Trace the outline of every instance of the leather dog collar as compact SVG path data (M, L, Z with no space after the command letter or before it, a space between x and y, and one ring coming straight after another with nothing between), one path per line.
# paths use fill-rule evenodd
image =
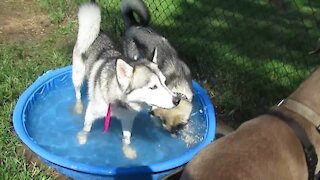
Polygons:
M298 122L297 122L292 118L275 109L273 109L266 114L276 117L286 123L293 131L300 141L303 147L304 155L305 153L306 162L308 170L308 180L318 180L317 175L315 175L315 172L318 161L318 158L314 147L310 141L305 131Z
M281 112L276 110L276 108L272 108L270 112L266 114L268 114L274 116L278 118L284 122L293 130L295 134L299 139L303 147L304 152L308 169L308 180L318 180L320 176L320 173L315 174L316 167L318 162L318 157L317 155L314 147L310 141L305 131L297 121ZM279 106L283 106L289 110L298 114L309 121L315 126L319 133L320 123L320 116L305 105L294 100L290 99L284 99L277 105Z
M303 117L312 123L320 133L320 116L308 107L305 105L301 103L291 99L284 99L277 105L280 106L284 106L288 109L294 112L295 112Z

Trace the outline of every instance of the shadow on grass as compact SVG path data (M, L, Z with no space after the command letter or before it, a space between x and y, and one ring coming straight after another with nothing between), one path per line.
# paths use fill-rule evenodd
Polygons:
M149 7L152 18L152 24L158 32L164 35L177 49L191 69L195 78L203 84L212 95L212 99L218 111L217 116L236 126L244 121L264 112L270 107L289 95L317 64L318 57L309 55L307 53L317 47L316 42L320 36L318 15L319 17L320 2L308 0L296 0L288 2L283 0L261 0L257 1L251 0L236 1L232 0L159 0L155 1L147 0L146 3ZM110 34L116 42L120 42L123 34L123 22L120 13L118 0L109 2L100 1L100 5L104 8L102 28Z
M233 124L237 126L244 121L264 112L270 107L289 95L317 64L319 57L308 55L309 51L315 48L317 40L320 34L314 9L319 15L319 3L314 2L314 7L310 8L307 3L272 1L260 1L246 0L240 1L226 0L222 1L216 0L203 0L193 1L186 1L162 3L160 7L168 11L159 12L159 8L149 5L155 28L169 39L189 65L195 76L204 77L213 88L208 90L213 92L212 100L218 109L218 113L225 119L231 120ZM162 14L167 12L166 17Z

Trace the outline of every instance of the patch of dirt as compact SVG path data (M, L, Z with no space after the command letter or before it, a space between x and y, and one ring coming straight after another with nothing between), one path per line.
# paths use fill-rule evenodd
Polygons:
M41 10L39 6L35 0L1 0L0 3L0 43L13 43L18 42L35 40L39 39L43 37L52 30L52 25L47 14Z

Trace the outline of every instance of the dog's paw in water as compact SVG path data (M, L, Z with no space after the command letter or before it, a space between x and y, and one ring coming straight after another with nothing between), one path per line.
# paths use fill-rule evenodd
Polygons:
M88 132L82 131L80 131L77 135L78 143L81 144L81 145L86 143L87 141Z
M124 142L123 147L123 152L125 156L126 157L130 159L136 159L137 155L136 150L132 148L129 144L125 144Z
M125 134L122 140L122 141L125 145L129 145L131 142L131 138L129 137L132 137Z
M81 101L77 101L74 107L74 112L77 114L81 114L83 110L83 105Z

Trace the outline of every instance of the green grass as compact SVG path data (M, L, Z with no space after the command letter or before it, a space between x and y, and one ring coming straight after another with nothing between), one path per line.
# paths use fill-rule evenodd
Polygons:
M231 0L220 1L204 0L197 1L176 1L167 6L177 5L177 11L165 11L165 16L160 9L152 11L154 26L171 41L178 50L180 54L192 68L194 76L209 82L212 87L206 90L213 92L212 100L218 108L219 117L231 124L237 126L243 122L266 111L270 107L289 95L317 64L319 56L308 56L308 52L317 47L317 40L320 36L319 25L319 3L315 1L285 1L279 4L271 4L266 0L254 1L248 0L235 2ZM169 9L162 3L162 8ZM168 26L163 21L172 23Z
M12 112L18 97L35 79L48 70L69 65L71 62L71 47L69 43L73 44L74 39L73 34L76 31L68 25L63 26L53 33L48 37L36 42L29 41L29 42L13 44L0 44L0 83L0 103L1 107L0 116L0 168L0 173L1 179L49 179L51 176L48 169L42 169L32 164L27 165L22 156L15 151L22 145L15 135L13 129L11 119Z
M307 53L315 48L317 40L320 36L319 25L320 2L313 0L299 0L287 2L280 5L271 5L268 0L245 0L241 1L227 0L159 0L155 1L147 0L152 17L152 25L162 34L170 40L191 68L194 76L208 91L217 109L218 116L231 125L235 126L261 113L291 93L319 62L319 56L312 56ZM16 149L22 145L14 134L11 121L11 115L16 101L19 96L35 79L48 70L65 66L71 64L72 48L76 37L77 27L75 16L78 5L85 0L69 1L38 0L39 6L48 11L50 19L55 25L55 29L44 38L40 40L9 44L0 44L0 153L0 177L6 179L45 179L52 178L50 171L26 164L22 157L16 153ZM119 0L101 0L97 2L103 7L103 21L102 28L116 40L120 40L123 33L123 23L119 11Z

